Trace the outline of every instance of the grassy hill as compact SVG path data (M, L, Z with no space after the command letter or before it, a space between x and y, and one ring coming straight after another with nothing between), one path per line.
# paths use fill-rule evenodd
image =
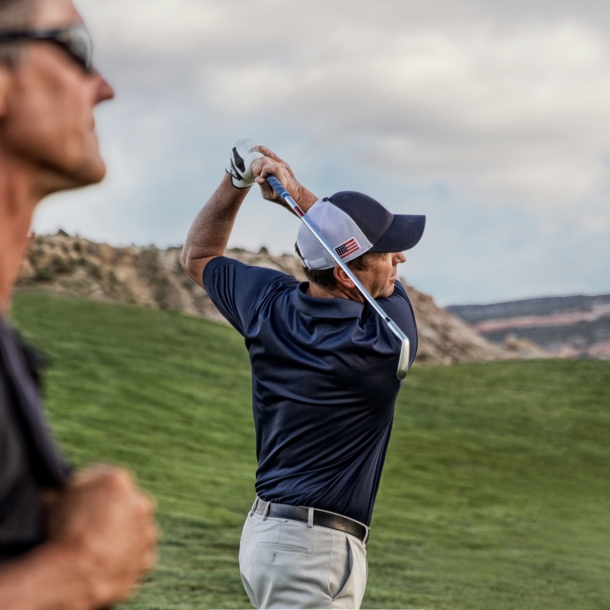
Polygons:
M363 607L453 610L610 609L610 361L528 361L415 368L409 375L398 400L395 425L368 546L370 579ZM53 426L69 457L78 464L103 459L123 463L135 470L143 486L157 498L164 533L160 565L127 607L134 609L248 608L249 604L241 586L236 558L242 521L253 500L255 463L248 360L241 338L229 327L171 312L32 294L19 294L12 315L21 331L50 357L45 395Z

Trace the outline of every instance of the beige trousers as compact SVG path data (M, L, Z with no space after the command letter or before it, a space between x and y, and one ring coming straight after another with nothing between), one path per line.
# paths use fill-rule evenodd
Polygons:
M309 527L306 523L266 517L250 512L244 526L240 546L239 559L242 581L252 604L255 608L310 609L359 609L364 595L368 573L365 544L353 536L333 529L320 526Z

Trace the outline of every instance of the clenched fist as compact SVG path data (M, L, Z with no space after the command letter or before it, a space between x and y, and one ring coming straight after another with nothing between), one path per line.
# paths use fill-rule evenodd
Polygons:
M127 470L106 466L94 466L76 474L67 488L58 492L52 492L46 498L48 543L74 550L76 559L75 568L90 585L95 607L103 607L120 601L126 597L144 574L154 566L156 558L155 550L158 537L158 529L153 518L154 509L152 501L138 488L132 476Z

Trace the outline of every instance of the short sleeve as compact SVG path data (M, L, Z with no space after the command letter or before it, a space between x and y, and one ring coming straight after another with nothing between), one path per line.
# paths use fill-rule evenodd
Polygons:
M228 322L243 335L249 322L255 314L262 300L274 287L291 282L296 285L297 281L291 276L279 271L267 268L248 265L234 259L221 256L211 260L206 266L203 273L203 284L211 300Z
M395 289L392 295L386 298L378 299L380 305L388 315L408 337L410 342L410 363L412 363L416 356L418 344L418 336L415 317L409 298L403 285L398 280L395 284Z

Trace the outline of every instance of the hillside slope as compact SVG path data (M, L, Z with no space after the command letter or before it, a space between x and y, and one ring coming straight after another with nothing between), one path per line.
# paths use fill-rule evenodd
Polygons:
M600 610L610 608L610 523L608 519L610 467L610 362L556 360L417 367L410 372L398 398L393 430L367 548L370 572L364 608L425 608L437 610ZM51 422L69 457L77 464L105 460L123 463L134 469L142 485L156 497L164 531L159 567L127 608L134 610L249 608L240 580L237 559L241 526L254 497L255 452L249 365L242 339L232 328L176 312L41 294L18 294L12 314L22 332L47 354L50 364L45 383Z
M180 265L180 248L161 250L154 247L137 247L117 248L60 233L54 236L36 236L24 266L20 282L21 288L33 287L56 293L136 304L167 310L175 310L217 321L224 321L205 292L187 277ZM494 346L471 329L466 323L437 306L431 297L406 286L417 317L420 339L418 362L450 364L460 362L485 361L515 357L541 357L543 353L525 343L512 344L512 351ZM263 251L256 254L234 248L227 254L248 264L266 266L305 279L299 261L292 255L272 256Z

